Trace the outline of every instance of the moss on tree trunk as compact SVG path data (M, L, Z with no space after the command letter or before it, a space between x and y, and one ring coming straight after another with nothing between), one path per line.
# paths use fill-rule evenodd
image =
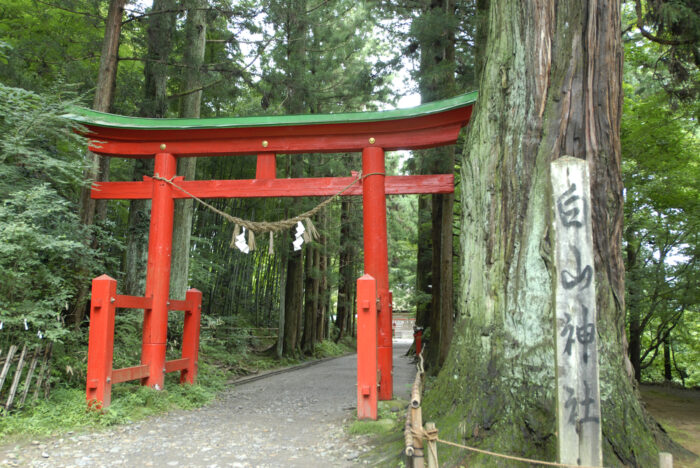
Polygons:
M653 466L657 459L654 440L646 416L636 398L625 350L623 319L623 272L621 252L622 202L619 135L622 55L619 0L513 2L505 0L489 1L478 100L462 161L461 280L458 308L459 315L448 359L425 399L424 420L436 420L441 439L549 461L556 458L555 412L554 329L550 249L548 183L550 161L568 154L589 162L591 186L605 466ZM517 466L511 461L500 460L440 446L441 458L455 463L468 457L475 466Z

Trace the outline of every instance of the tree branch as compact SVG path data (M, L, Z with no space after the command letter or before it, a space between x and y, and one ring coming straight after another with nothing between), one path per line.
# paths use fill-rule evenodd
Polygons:
M212 82L193 89L174 94L167 96L167 99L173 99L183 97L187 95L192 94L198 92L222 82L226 78L221 78Z
M637 27L642 35L644 37L654 42L664 45L675 46L680 45L687 44L691 43L691 40L681 41L664 39L654 35L647 31L644 26L642 14L642 9L641 0L635 0L635 9L637 18L636 23Z
M74 14L98 19L102 21L107 20L104 17L90 13L71 10L61 6L39 0L37 0L37 3L45 5L54 8Z

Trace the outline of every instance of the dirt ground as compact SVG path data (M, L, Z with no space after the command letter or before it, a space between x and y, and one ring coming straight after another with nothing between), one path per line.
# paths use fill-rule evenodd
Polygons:
M647 409L675 441L695 454L700 456L700 391L683 389L658 385L641 385L642 397ZM674 468L700 468L700 457L686 457L680 458L674 454Z

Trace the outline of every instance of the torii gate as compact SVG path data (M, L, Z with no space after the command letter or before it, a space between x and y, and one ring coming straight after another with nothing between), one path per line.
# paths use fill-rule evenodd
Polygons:
M102 406L109 406L112 384L137 379L152 387L162 388L166 372L181 371L181 382L194 382L197 370L201 292L189 290L185 301L169 300L174 200L190 197L161 179L170 179L189 193L201 198L333 196L353 181L353 177L276 179L276 154L332 152L337 153L361 152L363 180L342 195L362 195L365 274L358 284L358 312L358 416L376 419L377 399L392 399L392 307L389 286L385 195L449 193L454 191L453 174L406 176L385 176L385 151L429 148L456 143L460 129L469 122L477 92L412 108L377 112L257 117L187 119L161 119L126 117L78 108L69 117L88 128L89 150L102 155L132 158L155 158L154 172L160 179L144 177L141 182L105 182L93 185L92 199L152 199L145 298L116 295L116 281L104 275L93 280L88 358L87 400ZM176 175L177 157L246 155L257 154L256 178L251 180L232 180L186 181ZM143 339L141 365L124 369L112 369L114 314L117 307L144 309ZM165 362L168 310L186 310L182 359ZM378 314L367 322L366 316L377 309ZM375 330L367 330L366 323L377 323ZM380 377L378 395L376 377L377 366Z

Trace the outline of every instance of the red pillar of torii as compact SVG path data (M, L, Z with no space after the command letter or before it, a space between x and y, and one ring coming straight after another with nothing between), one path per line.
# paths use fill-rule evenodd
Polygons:
M342 195L363 197L363 225L366 279L376 286L377 309L365 299L366 310L378 310L376 337L362 342L376 342L376 363L358 362L358 375L371 376L372 372L360 372L364 366L377 366L379 373L379 400L392 399L392 364L391 293L389 289L386 209L386 195L453 193L453 175L389 176L385 174L385 150L426 148L455 143L461 128L469 122L476 92L451 99L402 110L346 114L210 119L153 119L124 117L76 108L71 117L86 128L90 150L101 155L138 158L155 158L155 178L146 177L140 182L107 182L95 184L91 194L93 199L152 199L145 297L109 296L116 286L102 287L100 283L113 279L99 277L90 313L98 316L106 310L109 316L94 323L104 323L105 330L91 330L88 363L88 398L108 405L110 383L139 378L147 385L162 389L165 371L183 371L182 381L193 382L196 371L198 325L200 293L193 289L185 302L168 299L171 261L174 200L194 196L204 198L332 196L354 181L354 177L276 179L276 154L329 152L336 153L361 152L363 179ZM144 308L142 360L140 367L111 370L111 350L104 347L104 334L113 333L113 315L116 307ZM234 180L186 181L176 176L177 157L240 155L257 154L256 180ZM182 360L165 361L168 310L188 310ZM359 417L376 417L376 396L368 382L358 382L358 400L369 397L375 411ZM181 190L161 178L173 181ZM104 294L96 300L95 294Z

